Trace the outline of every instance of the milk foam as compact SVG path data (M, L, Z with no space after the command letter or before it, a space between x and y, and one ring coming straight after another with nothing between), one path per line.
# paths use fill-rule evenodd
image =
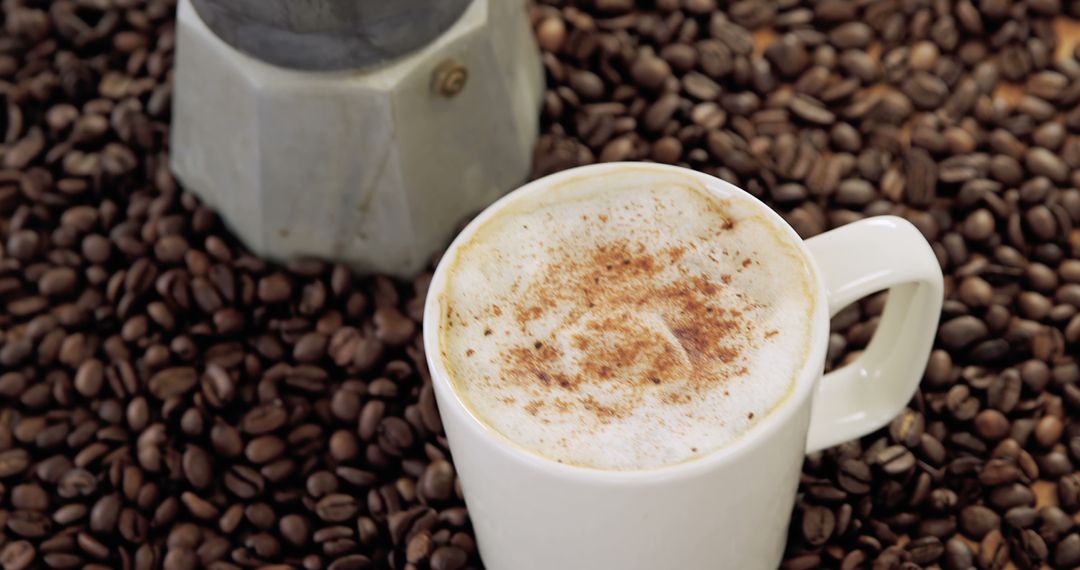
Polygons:
M695 179L675 173L633 168L596 177L579 177L515 203L484 223L455 253L441 304L441 352L455 388L474 415L515 444L563 463L617 470L652 468L686 461L725 446L754 426L787 396L808 354L816 288L801 253L762 212L761 206L740 195L716 196Z

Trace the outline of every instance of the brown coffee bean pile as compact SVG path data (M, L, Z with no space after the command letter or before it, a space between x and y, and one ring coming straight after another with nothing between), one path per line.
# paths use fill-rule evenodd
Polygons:
M930 240L946 275L947 294L936 347L922 386L907 410L881 432L807 458L784 568L998 569L1010 561L1020 568L1080 566L1080 368L1080 60L1060 30L1079 36L1080 3L1053 0L773 1L745 0L595 0L591 2L546 2L531 12L548 79L542 114L543 135L534 158L537 175L595 161L648 160L688 166L727 179L768 202L806 238L866 216L893 214L908 218ZM880 294L842 311L833 321L829 360L832 367L856 357L873 335L886 298Z
M0 526L1 568L466 568L480 565L422 358L418 330L427 274L406 285L314 261L275 267L246 253L211 211L177 187L167 169L174 2L170 0L7 0L0 35ZM548 0L530 10L549 76L535 165L537 175L598 160L644 159L687 165L731 180L768 201L806 237L869 215L896 214L910 219L931 240L947 277L947 297L937 346L920 391L904 414L879 433L808 458L784 568L994 568L1080 565L1080 420L1080 315L1080 63L1056 26L1077 4L1052 0L840 1L591 0L571 3ZM880 294L840 313L832 323L830 366L852 359L872 337L885 298Z

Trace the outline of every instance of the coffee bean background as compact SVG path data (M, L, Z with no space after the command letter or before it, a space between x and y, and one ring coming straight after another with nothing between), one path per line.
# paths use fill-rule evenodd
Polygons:
M1 568L405 568L451 570L481 566L431 390L418 333L429 272L406 284L314 260L279 266L252 257L213 213L180 188L167 170L175 3L171 0L3 0L0 34L0 561ZM776 208L805 238L870 215L895 214L911 220L931 242L946 275L947 294L938 339L920 390L903 414L877 434L807 457L783 568L904 569L1072 568L1080 565L1080 160L1080 3L1069 0L774 0L581 0L543 0L529 9L548 75L534 175L598 161L647 160L686 165L731 180ZM885 300L880 293L841 312L833 321L828 366L850 362L871 338Z

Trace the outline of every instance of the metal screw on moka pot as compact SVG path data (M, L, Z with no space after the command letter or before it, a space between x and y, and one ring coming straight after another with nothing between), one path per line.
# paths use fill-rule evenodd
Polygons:
M433 88L437 93L446 97L452 97L458 94L463 89L468 78L468 71L466 67L456 60L451 59L445 61L436 68L433 77Z
M543 81L538 51L520 0L180 0L171 151L173 169L185 186L219 211L227 224L255 253L279 260L312 257L344 262L357 269L407 276L423 268L462 220L524 181L529 171Z

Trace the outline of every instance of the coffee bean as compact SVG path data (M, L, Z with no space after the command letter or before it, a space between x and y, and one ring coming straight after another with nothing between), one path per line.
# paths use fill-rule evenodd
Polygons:
M414 336L416 328L414 323L403 315L396 309L392 307L381 307L375 311L373 318L375 325L375 334L378 339L392 346L401 345Z
M184 474L191 485L198 489L204 489L210 485L213 479L213 468L211 458L202 448L193 445L189 445L183 455L182 463Z
M421 495L430 500L440 501L448 499L453 491L454 475L454 471L452 465L446 461L441 460L433 462L426 467L419 483Z
M944 565L947 570L966 570L974 566L974 557L969 547L965 542L958 538L951 538L945 544Z
M88 496L94 493L97 487L97 482L95 477L90 473L84 469L68 469L61 475L57 484L57 492L60 497L65 498L73 498L83 496Z
M323 498L316 504L315 511L319 518L325 521L332 522L341 522L349 519L354 516L358 510L358 506L355 499L349 495L341 494L331 494Z
M280 531L284 539L295 546L302 547L307 543L310 533L310 527L308 521L302 516L295 514L290 514L281 518L279 525Z
M192 550L185 548L173 548L168 550L164 558L163 564L163 568L167 570L178 570L193 569L197 567L198 563L197 555Z
M259 280L257 288L257 294L260 300L265 303L274 304L283 302L289 299L292 293L292 288L291 283L288 277L281 273L274 273Z
M789 110L796 116L810 123L821 125L827 125L832 124L835 120L835 115L809 97L797 96L793 98L789 104Z
M240 425L241 429L246 433L252 435L262 435L270 433L283 426L287 420L288 415L284 407L275 402L254 408L244 415Z
M31 567L36 557L36 552L34 546L29 541L23 540L17 540L7 543L0 551L0 564L6 570L23 570Z
M599 99L604 95L605 87L602 79L596 74L586 70L577 70L571 72L569 76L569 83L572 89L587 100L595 100Z
M1007 418L1000 411L993 409L987 409L978 413L975 417L974 422L976 431L979 436L990 441L997 441L1005 437L1009 432L1010 425Z
M258 437L249 441L245 447L245 455L250 462L257 464L262 464L267 463L280 456L285 450L286 446L285 442L276 436L267 435Z
M243 449L243 443L239 431L235 428L220 421L211 428L210 434L211 442L216 453L226 457L234 457L239 455Z
M99 560L104 560L108 559L110 552L109 548L89 534L81 531L77 536L77 543L80 549L90 556Z
M862 48L866 47L873 36L873 32L869 26L862 22L852 21L840 25L832 30L829 35L829 39L830 43L839 49Z
M783 77L793 78L806 69L810 62L809 54L800 40L792 35L786 35L779 40L770 44L766 49L764 55Z
M24 484L14 486L10 492L10 500L13 507L19 510L26 510L43 511L48 507L49 497L45 490L40 486L36 484Z
M537 39L542 49L549 52L555 52L559 50L565 40L567 33L566 27L564 22L561 18L555 17L547 17L542 20L537 27L536 31Z
M985 485L992 486L1015 482L1023 478L1024 475L1020 468L1010 459L992 459L985 464L979 471L979 481Z
M28 468L30 464L30 458L25 449L16 448L0 452L0 478L4 478L19 474Z
M173 367L161 371L153 375L150 379L148 385L150 392L159 399L163 400L186 393L197 383L197 374L194 368L188 367Z
M1048 150L1040 147L1033 147L1027 151L1024 158L1025 165L1031 172L1037 176L1045 176L1056 182L1064 182L1068 177L1069 173L1069 169L1063 160Z
M1064 425L1058 417L1051 415L1042 417L1035 427L1034 435L1037 442L1044 447L1050 447L1059 441L1064 431Z
M682 157L683 149L682 143L677 138L671 137L666 137L658 140L653 146L651 157L658 162L670 164L677 164Z
M987 403L996 409L1006 413L1011 412L1019 402L1022 388L1021 379L1019 375L1013 370L1007 370L988 388L987 399ZM994 424L994 427L1002 427L999 422Z
M187 509L195 518L207 520L218 517L219 511L215 505L196 494L191 492L185 492L181 495L180 500Z
M1012 551L1019 566L1026 568L1039 568L1048 557L1049 550L1043 538L1035 531L1030 529L1026 529L1021 531L1013 541Z
M245 518L255 527L261 530L266 530L272 527L277 521L276 515L271 507L265 503L255 503L245 507Z
M343 430L337 430L330 438L329 445L330 453L336 460L344 462L355 458L359 451L359 444L355 435L351 431Z
M266 482L264 477L257 471L249 467L241 465L234 465L224 476L224 483L227 489L238 497L245 499L253 498L263 491Z
M1068 533L1072 530L1075 524L1071 517L1058 507L1054 506L1042 507L1037 513L1041 522L1038 530L1041 536L1048 542L1057 542L1065 538Z
M856 459L846 459L841 462L837 480L841 488L850 493L857 494L864 494L870 491L873 479L870 468L863 462Z
M827 508L820 506L808 506L804 512L802 520L802 529L803 535L809 544L818 545L824 544L832 534L835 524L835 516L833 512Z
M996 529L987 534L979 544L978 563L980 568L1003 568L1008 561L1009 557L1009 551L1008 546L1001 532Z
M1072 567L1080 563L1080 534L1074 533L1061 540L1057 545L1055 549L1053 561L1059 567Z
M943 323L939 329L939 337L948 350L958 350L968 346L974 342L985 337L988 332L985 324L976 318L968 316L962 316Z
M939 559L944 553L944 546L939 538L932 536L927 536L915 540L910 543L907 548L911 555L911 560L917 564L924 565L929 564Z
M451 546L442 546L435 550L430 559L430 563L432 570L458 570L464 567L467 561L467 556L461 549Z
M637 57L630 69L631 76L635 83L647 89L658 89L671 76L672 72L670 65L663 59L652 54L648 54Z
M1061 507L1071 512L1080 508L1080 475L1072 474L1063 476L1058 480L1057 489L1058 502Z
M919 449L920 453L924 459L934 465L942 465L945 461L946 455L946 451L943 445L931 435L924 433L921 438L919 444Z
M419 563L428 557L433 549L433 545L431 537L429 533L418 533L410 538L406 547L406 560L412 563Z
M1034 525L1037 519L1037 512L1034 508L1028 507L1015 507L1006 511L1004 518L1006 524L1015 529L1020 529L1030 527Z
M328 570L367 570L373 567L369 558L361 554L351 554L338 558L328 566Z
M378 425L377 429L379 446L385 451L394 455L398 455L405 449L411 446L414 439L410 428L407 422L396 417L385 417Z
M966 535L973 539L978 540L983 538L987 533L1000 527L1000 517L992 510L980 505L971 505L961 510L958 523L961 529Z
M808 570L820 567L822 562L821 555L810 553L793 557L784 561L780 568L783 570Z
M91 509L90 514L90 527L94 532L103 533L111 532L116 526L121 506L121 500L119 495L111 494L103 497L96 502Z
M1000 509L1006 509L1018 506L1029 506L1034 504L1034 495L1029 487L1019 483L1013 483L997 487L990 491L988 498L991 504Z

